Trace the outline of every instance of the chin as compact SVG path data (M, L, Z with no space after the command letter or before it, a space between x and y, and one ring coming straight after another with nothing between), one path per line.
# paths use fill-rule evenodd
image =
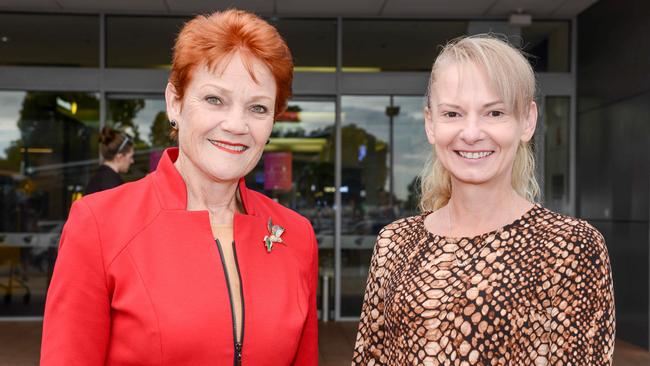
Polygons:
M454 180L458 181L459 183L475 185L480 185L492 182L498 178L494 175L488 174L468 174L468 172L463 172L460 174L456 174L452 171L450 171L450 175L452 176Z

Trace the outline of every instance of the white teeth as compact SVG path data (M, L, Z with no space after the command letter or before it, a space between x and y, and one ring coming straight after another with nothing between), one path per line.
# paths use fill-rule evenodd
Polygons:
M241 152L247 149L247 147L246 146L236 145L231 145L216 141L211 141L214 145L225 148L227 149L236 151Z
M472 159L477 159L485 157L491 155L492 153L491 151L477 152L472 152L458 151L459 155L460 155L465 158Z

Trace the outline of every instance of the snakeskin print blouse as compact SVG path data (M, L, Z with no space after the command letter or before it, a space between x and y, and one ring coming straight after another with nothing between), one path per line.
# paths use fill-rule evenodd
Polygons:
M425 214L399 220L383 228L378 237L372 259L353 358L352 365L536 365L611 365L615 332L613 289L608 255L603 238L597 230L584 221L559 214L536 205L518 220L497 230L471 238L453 239L429 233L424 226Z

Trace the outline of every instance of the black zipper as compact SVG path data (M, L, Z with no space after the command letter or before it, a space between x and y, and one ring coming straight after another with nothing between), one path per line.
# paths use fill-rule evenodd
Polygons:
M232 243L234 260L235 262L237 273L240 283L240 297L242 313L241 326L241 342L238 342L237 337L237 328L235 310L232 295L232 290L224 257L220 242L216 238L216 242L220 256L227 286L231 308L231 313L233 328L234 358L233 366L241 366L244 334L244 318L245 314L243 294L243 288L239 266L236 251L234 240Z

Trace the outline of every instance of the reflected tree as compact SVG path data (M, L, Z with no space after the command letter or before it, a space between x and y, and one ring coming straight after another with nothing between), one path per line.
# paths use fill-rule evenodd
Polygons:
M160 111L155 117L150 129L149 138L152 144L152 147L168 147L174 144L169 136L171 129L168 118L166 112Z

